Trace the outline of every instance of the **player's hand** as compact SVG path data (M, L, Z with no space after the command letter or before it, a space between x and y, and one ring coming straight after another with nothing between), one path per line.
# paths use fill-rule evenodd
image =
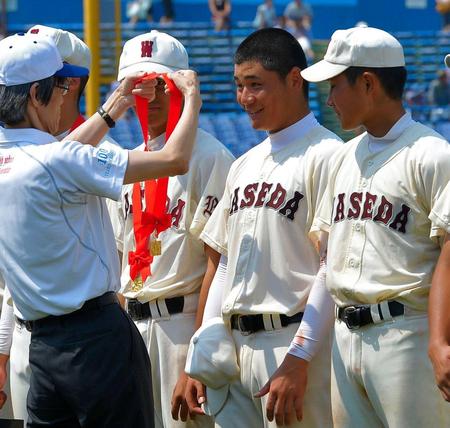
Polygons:
M433 367L437 386L440 390L443 397L446 401L450 402L450 346L445 343L441 344L430 344L429 349L429 354Z
M205 386L199 381L190 377L188 377L186 388L186 401L189 408L189 413L192 420L197 415L203 415L205 414L200 405L206 402L206 393Z
M129 103L129 107L133 106L135 102L134 96L138 95L151 101L155 98L155 95L157 83L157 78L145 79L140 82L136 84L136 81L140 79L146 75L142 72L137 72L126 77L121 81L118 87L111 97L113 97L116 92L122 97Z
M178 420L179 417L182 422L186 421L189 413L189 409L185 397L185 391L188 378L187 374L184 371L180 376L180 377L173 391L171 403L171 412L173 420Z
M255 396L257 399L269 393L266 408L267 417L270 422L275 418L276 424L280 426L292 424L295 420L300 421L302 420L303 399L307 382L307 374L308 362L300 358L287 354L281 365L275 372L264 386Z
M168 76L182 93L185 99L187 98L194 99L198 104L198 108L202 107L201 106L201 100L200 96L199 83L197 73L191 70L181 70L168 74Z

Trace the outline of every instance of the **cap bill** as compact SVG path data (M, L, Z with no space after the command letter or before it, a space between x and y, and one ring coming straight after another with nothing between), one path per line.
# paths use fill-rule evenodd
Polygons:
M331 63L324 60L321 60L315 64L305 69L301 73L302 77L306 80L310 82L319 82L327 80L332 78L338 75L350 67L348 65L336 64Z
M84 77L89 75L89 69L84 67L73 65L66 63L64 63L62 68L56 72L55 73L54 75L60 77Z
M447 54L445 58L445 63L448 68L450 68L450 54Z
M140 72L170 73L175 71L179 69L173 67L169 67L158 63L147 61L142 61L144 62L135 63L125 67L119 70L117 80L119 81L130 75Z

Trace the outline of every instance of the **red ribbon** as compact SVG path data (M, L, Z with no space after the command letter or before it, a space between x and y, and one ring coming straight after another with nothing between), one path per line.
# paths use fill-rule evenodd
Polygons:
M145 181L144 196L146 204L145 212L142 208L141 183L134 183L132 195L133 213L133 222L136 250L128 253L128 261L130 268L130 276L133 281L140 275L143 282L151 275L150 266L153 260L149 247L149 238L154 232L156 237L171 226L171 217L167 212L167 197L168 177ZM178 122L181 113L182 99L182 94L172 81L165 74L151 73L136 81L136 85L144 80L162 77L169 89L170 101L166 131L166 142ZM135 96L136 102L136 111L141 127L145 143L145 150L147 150L148 132L148 100L139 96Z
M83 123L85 122L85 119L80 113L72 125L69 131L69 133L76 129L77 128Z

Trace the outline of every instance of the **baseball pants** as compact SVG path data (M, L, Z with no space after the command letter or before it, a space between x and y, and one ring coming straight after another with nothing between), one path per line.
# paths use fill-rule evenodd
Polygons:
M153 409L149 359L144 343L133 322L114 298L114 294L108 293L96 299L92 299L79 310L63 316L48 317L33 323L29 356L31 371L30 388L27 400L29 419L28 428L48 427L57 428L107 428L154 428Z
M31 333L23 326L16 322L15 323L10 354L10 371L11 393L11 397L14 419L24 420L26 425L28 417L26 402L30 383L31 370L29 363L29 350L31 337Z
M181 374L184 370L189 342L191 337L195 331L195 317L198 304L198 294L192 294L184 297L184 305L183 312L175 314L169 314L164 299L158 299L158 306L150 305L152 317L142 320L134 321L144 340L150 357L152 373L154 405L155 413L155 428L210 428L215 425L209 416L196 416L194 420L189 419L185 422L172 420L171 411L171 401L173 390Z
M450 427L450 406L441 396L435 382L432 367L427 354L428 346L428 318L426 314L397 316L392 321L363 327L357 330L350 331L343 321L336 320L332 356L332 404L334 427L339 428L377 428L381 427L398 428L419 428L428 427L439 428Z
M221 428L237 427L254 428L273 428L277 426L275 421L269 422L266 416L266 407L268 394L260 399L253 398L254 394L262 388L284 359L292 339L299 327L299 323L294 323L283 328L271 331L262 331L245 336L236 330L232 330L233 337L236 343L240 373L240 380L231 384L229 394L223 408L215 417L216 427ZM331 334L330 339L319 351L309 365L308 374L308 381L303 404L303 420L289 425L294 428L332 428L330 389L330 378L331 366L330 362L331 342Z

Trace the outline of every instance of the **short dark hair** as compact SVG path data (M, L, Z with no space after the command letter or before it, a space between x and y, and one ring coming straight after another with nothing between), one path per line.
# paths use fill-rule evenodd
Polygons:
M301 71L307 67L307 63L305 55L302 48L299 43L292 34L282 29L276 28L266 28L254 32L247 37L239 46L234 56L234 63L238 65L250 61L254 61L259 62L267 71L274 71L284 80L293 67L299 67ZM303 79L303 91L305 99L308 100L308 93L309 85L307 81Z
M362 75L365 72L369 72L375 74L379 80L386 94L392 99L397 100L401 100L403 95L405 85L407 77L407 71L405 67L390 67L386 68L364 67L349 67L344 73L350 85L354 85L358 77Z
M31 86L35 83L39 83L36 90L36 97L43 105L48 105L52 96L55 85L64 83L65 78L51 76L47 78L34 82L23 84L10 86L0 85L0 121L4 122L7 125L14 126L24 121Z

